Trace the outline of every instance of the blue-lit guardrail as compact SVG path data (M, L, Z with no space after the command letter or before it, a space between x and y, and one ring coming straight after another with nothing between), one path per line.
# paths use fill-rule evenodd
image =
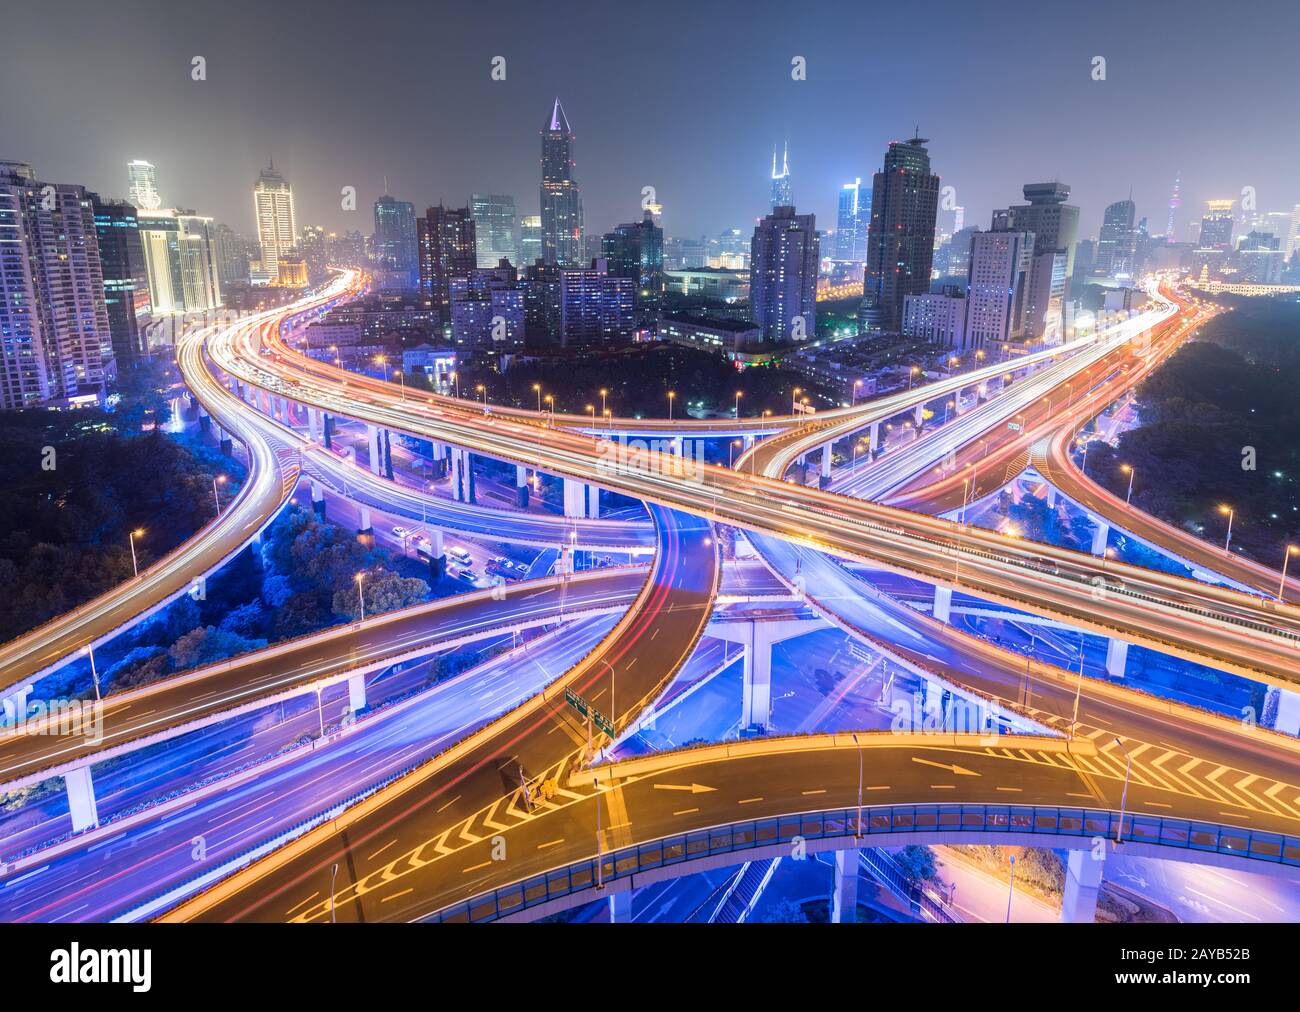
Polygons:
M1038 806L948 805L904 805L861 809L861 837L856 837L860 810L851 808L740 822L711 829L676 835L612 852L599 858L602 883L725 853L738 853L803 840L840 839L858 846L889 846L890 835L933 832L946 834L968 832L986 836L977 842L988 843L987 834L1041 834L1045 837L1115 838L1121 821L1118 812ZM1300 838L1154 816L1124 814L1122 840L1186 851L1233 856L1300 868ZM589 859L492 891L438 912L428 920L446 922L490 922L558 899L592 890L596 884L597 859Z

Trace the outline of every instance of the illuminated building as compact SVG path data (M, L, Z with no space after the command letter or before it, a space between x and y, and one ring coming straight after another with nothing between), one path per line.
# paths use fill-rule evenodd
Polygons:
M1136 251L1135 206L1131 198L1110 204L1105 210L1097 244L1092 273L1097 276L1119 279L1132 278Z
M972 244L967 291L967 313L963 348L981 348L994 343L1003 344L1020 339L1024 333L1024 317L1030 271L1033 259L1034 237L1031 233L1006 229L1006 217L995 218L993 230L975 234Z
M147 210L155 210L161 207L161 200L156 184L156 171L154 166L146 161L134 160L128 163L128 201L137 208Z
M418 276L417 226L413 203L384 195L376 200L373 207L374 229L373 250L376 263L384 270L394 272L405 278L405 285L412 285Z
M901 329L904 336L912 337L955 349L965 348L966 300L959 285L945 285L941 293L927 293L907 296L904 301L904 315Z
M559 311L560 338L563 346L613 342L630 338L635 330L635 296L636 284L632 279L609 276L606 260L596 259L590 269L564 269L560 270Z
M275 282L279 276L279 260L295 247L297 233L292 188L286 179L275 171L272 163L268 169L262 171L254 187L254 210L258 240L261 250L261 273L270 282Z
M53 402L75 403L99 398L116 371L92 201L83 186L37 182L30 165L0 161L0 409L20 409Z
M816 289L820 244L816 231L814 214L797 215L793 206L781 205L756 225L751 243L750 276L750 303L753 322L761 328L766 340L776 342L807 339L815 334Z
M1232 235L1234 222L1233 213L1235 200L1210 200L1206 202L1207 208L1206 214L1202 218L1198 248L1205 250L1230 250L1232 246Z
M897 331L901 322L904 300L907 295L926 293L930 287L940 178L932 173L925 139L918 136L906 141L889 143L881 170L874 175L862 319L863 329Z
M448 209L441 205L427 208L425 216L417 220L417 240L419 260L419 284L427 305L434 308L443 324L451 322L451 284L453 280L467 278L477 265L476 236L475 222L468 208Z
M601 257L606 260L610 276L631 279L635 285L635 303L639 326L653 326L662 305L664 286L664 272L663 231L655 222L651 211L646 210L640 222L621 224L601 238Z
M500 352L514 352L523 347L525 324L525 290L518 282L518 274L507 258L502 257L496 266L472 270L467 278L453 280L451 286L451 316L453 341L459 347L484 348Z
M773 153L771 180L771 194L770 207L773 212L779 207L793 207L794 205L790 172L788 165L788 143L783 150L781 169L777 169L777 157L775 147Z
M470 209L475 222L477 266L484 268L495 268L501 259L505 259L518 266L520 262L516 233L516 209L513 196L504 195L485 195L476 193L471 196Z
M835 239L835 258L840 261L864 264L867 258L867 248L871 211L871 187L863 186L860 178L843 186L840 191Z
M579 190L573 178L573 135L562 107L557 97L547 123L542 132L542 179L540 199L544 261L565 266L579 266L583 259L583 233L582 208Z
M216 249L216 226L212 219L187 212L169 210L141 211L137 215L154 315L204 312L222 306Z
M132 364L146 352L145 333L151 310L147 268L139 232L136 206L127 201L109 200L92 193L91 197L100 256L106 307L115 360L119 368Z

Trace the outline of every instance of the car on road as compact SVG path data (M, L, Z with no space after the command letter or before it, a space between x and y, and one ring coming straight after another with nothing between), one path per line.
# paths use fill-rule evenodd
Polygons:
M407 528L403 526L394 526L392 529L392 534L399 539L406 539L411 535L411 531Z

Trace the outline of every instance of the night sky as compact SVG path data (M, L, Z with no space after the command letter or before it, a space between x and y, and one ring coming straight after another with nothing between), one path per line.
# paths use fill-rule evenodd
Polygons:
M0 158L31 162L42 180L82 183L107 195L125 196L125 162L136 157L155 163L164 205L194 208L251 233L251 185L269 156L294 185L299 223L371 232L371 202L384 191L416 203L463 206L472 191L513 193L521 215L538 213L539 129L559 94L577 138L576 159L589 233L638 217L641 187L655 185L669 235L714 235L726 227L748 228L767 208L772 145L788 141L796 205L830 229L839 185L877 170L886 144L920 129L942 181L955 187L968 223L988 227L989 209L1019 200L1021 183L1058 178L1072 185L1084 235L1095 233L1105 204L1132 194L1153 232L1163 232L1172 178L1183 170L1179 239L1205 198L1232 196L1253 185L1260 210L1285 210L1300 202L1300 76L1295 71L1300 5L1291 0L1264 2L948 2L883 4L859 0L633 2L557 0L449 2L49 2L8 5L0 48ZM339 189L357 187L358 211L341 211ZM207 57L207 81L190 80L192 56ZM791 81L791 58L807 58L807 81ZM490 60L506 57L507 81L490 80ZM1107 81L1090 79L1095 55L1107 59Z

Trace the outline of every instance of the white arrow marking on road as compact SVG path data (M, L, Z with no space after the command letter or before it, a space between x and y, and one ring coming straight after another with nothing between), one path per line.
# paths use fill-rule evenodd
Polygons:
M947 770L957 775L976 776L981 776L982 774L954 764L946 764L932 761L913 756L911 761Z
M714 791L717 788L693 783L689 785L654 784L654 789L658 789L680 791L685 791L695 794Z

